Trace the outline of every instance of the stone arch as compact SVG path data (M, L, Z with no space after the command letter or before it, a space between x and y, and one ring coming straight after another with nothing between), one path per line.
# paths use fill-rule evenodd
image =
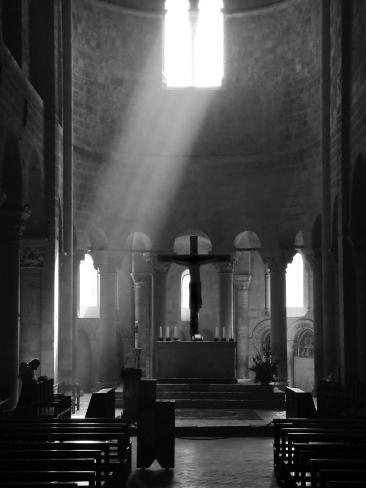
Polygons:
M142 232L133 232L127 237L125 246L127 250L138 252L149 252L152 248L152 242L149 236Z
M261 248L261 242L257 234L252 231L248 230L240 233L234 238L233 243L235 250L256 250Z
M207 234L206 234L200 230L194 229L188 229L177 236L174 241L173 246L173 252L180 254L190 254L190 236L194 235L198 235L198 254L208 254L212 249L212 244L210 239Z
M92 251L97 250L106 250L108 247L108 240L104 230L98 227L96 227L92 226L88 228L87 234Z
M292 326L288 328L288 360L290 384L293 386L298 387L306 391L312 391L314 386L314 325L312 320L308 319L299 319Z
M264 345L268 345L268 340L270 343L271 327L270 319L264 319L256 324L252 331L252 332L249 338L251 343L252 355L258 354L262 354L263 348Z

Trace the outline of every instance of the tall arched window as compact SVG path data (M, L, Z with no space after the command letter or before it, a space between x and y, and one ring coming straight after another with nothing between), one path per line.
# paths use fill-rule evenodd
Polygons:
M80 262L80 276L79 299L79 318L99 318L100 314L99 303L99 274L93 265L93 261L90 255L86 254L84 260Z
M165 4L164 39L164 65L163 84L168 87L216 87L221 86L223 75L223 27L222 0L166 0Z
M190 277L189 270L187 269L185 270L184 270L181 276L181 320L184 321L188 321L190 320L189 297L189 291Z
M286 296L287 316L298 316L304 314L304 261L302 255L298 251L295 255L291 263L288 264L286 272Z

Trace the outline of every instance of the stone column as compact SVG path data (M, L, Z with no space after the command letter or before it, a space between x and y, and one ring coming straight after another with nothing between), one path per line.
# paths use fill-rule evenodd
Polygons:
M249 299L248 295L251 279L251 275L235 275L235 288L236 292L235 299L236 345L236 362L237 378L249 378Z
M1 321L2 325L1 330L0 353L0 387L6 389L9 396L9 401L8 408L15 408L18 398L18 380L19 358L19 319L20 307L19 292L20 288L19 253L19 237L23 234L25 220L29 217L30 212L27 208L16 210L0 208L0 287Z
M316 252L305 255L312 269L313 283L313 310L314 332L314 377L315 385L318 385L320 380L324 376L323 363L323 328L322 317L323 313L322 308L322 261L320 252Z
M91 253L93 258L95 268L99 270L100 278L100 313L99 342L99 360L97 388L112 387L118 385L121 365L118 364L117 324L118 316L118 287L117 272L121 264L121 253L110 253L107 251L95 251Z
M226 333L226 338L233 338L235 339L233 327L233 262L228 262L226 263L218 264L217 266L219 270L219 279L220 301L220 318L219 337L222 338L222 328L225 327Z
M167 275L171 265L171 263L160 262L156 259L152 259L153 272L152 293L152 318L153 322L152 327L152 333L151 342L152 346L153 376L155 376L155 343L159 338L159 327L162 327L163 338L165 337L166 331L166 287Z
M281 256L271 257L266 259L270 273L270 305L271 327L271 349L273 359L278 361L278 377L280 385L287 385L288 376L287 367L287 324L286 301L286 269L288 260Z
M140 366L144 378L152 378L152 338L153 336L150 317L151 317L150 310L151 312L150 302L151 278L150 274L133 272L131 273L134 289L134 324L137 325L138 331L138 336L134 335L134 346L140 354ZM136 329L134 331L136 335Z

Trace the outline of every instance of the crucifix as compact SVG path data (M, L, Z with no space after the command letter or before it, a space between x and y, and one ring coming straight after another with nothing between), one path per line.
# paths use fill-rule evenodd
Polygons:
M190 275L189 294L190 322L190 332L192 340L202 340L199 331L199 311L202 306L202 299L200 273L200 266L214 262L226 262L230 261L231 257L229 254L216 254L204 255L198 254L198 235L190 235L190 254L181 255L173 254L166 254L158 255L157 257L159 261L168 262L173 262L188 267Z

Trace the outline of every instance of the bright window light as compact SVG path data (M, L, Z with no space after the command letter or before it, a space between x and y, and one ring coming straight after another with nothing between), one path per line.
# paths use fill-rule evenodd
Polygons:
M300 308L304 307L304 264L302 255L297 252L292 261L292 263L288 264L286 274L286 302L287 308Z
M86 254L84 261L80 261L80 278L79 301L79 318L97 318L100 316L99 307L99 274L94 268L92 259L90 255Z
M189 10L189 0L166 0L165 5L166 12L164 26L164 67L163 82L166 87L221 87L223 75L223 27L222 0L199 0L197 11Z
M188 321L190 320L189 297L189 291L190 277L189 270L187 269L182 273L181 282L181 320L184 321Z

